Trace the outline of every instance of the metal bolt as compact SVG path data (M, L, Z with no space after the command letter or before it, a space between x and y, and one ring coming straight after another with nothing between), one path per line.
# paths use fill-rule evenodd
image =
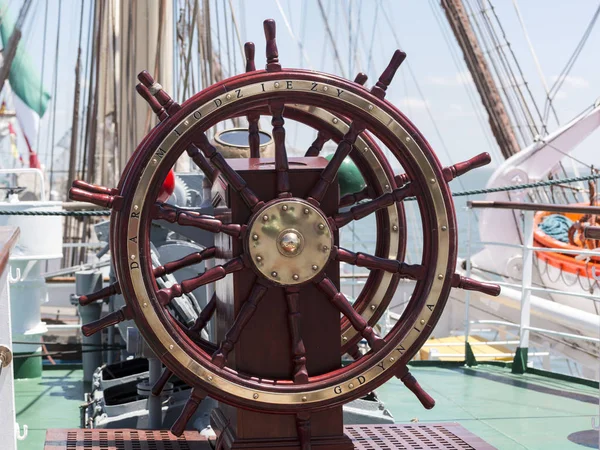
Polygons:
M420 320L421 325L425 324L425 320L423 319Z
M351 383L347 386L351 389L355 388L354 387L354 385L355 384Z
M262 256L258 255L256 258L256 259L258 262L262 261Z
M316 265L312 265L312 270L314 271L318 270L318 266Z
M408 135L405 139L406 142L410 142L411 139Z
M443 274L438 274L438 279L441 280L445 277L444 276Z
M445 225L444 224L441 228L442 231L447 231L447 226Z
M325 252L329 250L329 247L327 246L323 246L323 251L325 251Z
M398 226L397 225L393 225L392 227L393 231L397 231L398 230Z
M325 226L323 223L320 223L318 226L319 229L322 230L326 227Z
M158 160L154 158L153 160L152 158L152 164L156 165L158 161L156 161Z
M226 97L227 100L231 99L231 94L227 94Z
M364 147L364 152L370 151L369 150L369 148L368 147Z
M347 342L348 338L345 336L341 339L345 342Z
M263 221L267 221L269 220L269 216L268 215L264 215L263 217Z
M299 279L299 275L298 274L294 274L292 278L295 280L298 280Z
M323 91L327 91L328 90L328 86L323 86Z
M370 111L373 110L373 105L368 105L368 108Z
M136 256L132 254L130 257L132 260L135 260Z
M283 205L282 208L283 211L287 211L288 210L288 206L287 205Z
M252 239L256 241L257 239L258 241L259 236L257 234L253 234Z
M340 121L336 118L333 118L332 122L335 124L336 124Z
M373 305L370 306L371 310L374 310L372 311L376 310L377 306L373 304Z
M212 381L213 379L213 377L212 376L208 376L207 380L208 378L208 381Z
M435 184L436 181L435 178L431 178L430 181L431 184Z
M386 190L390 188L389 184L385 184L384 188L386 189Z
M143 306L145 309L148 305L148 303L146 302L145 303L144 301Z
M305 208L303 212L304 212L304 214L308 215L310 211L309 210L308 208Z
M140 208L139 207L138 205L134 205L133 209L136 211Z
M259 397L259 394L255 393L254 395L253 393L253 398L256 399L260 398Z
M390 357L389 360L390 362L394 362L395 360L395 358L394 357Z
M169 349L172 350L174 349L174 345L172 343L170 346L169 344Z
M277 272L276 271L272 271L274 272L271 272L272 277L274 277L274 278L278 276Z
M280 87L280 83L279 82L275 82L274 85L275 88L279 88Z
M307 397L305 396L303 396L302 399L303 402L306 402L307 401Z

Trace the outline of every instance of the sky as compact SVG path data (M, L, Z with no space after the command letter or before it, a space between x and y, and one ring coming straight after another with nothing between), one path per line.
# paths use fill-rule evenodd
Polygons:
M318 0L216 0L223 15L223 5L231 3L238 21L242 40L255 41L257 48L257 66L264 64L264 37L261 21L269 17L277 20L280 60L283 66L310 68L353 78L358 71L368 72L370 85L376 80L398 45L408 56L388 90L387 99L399 107L417 126L433 146L443 164L454 163L484 151L491 152L495 164L499 163L499 154L487 124L487 118L456 43L437 0L382 0L378 9L376 0L321 0L338 48L338 62L327 36ZM47 90L52 93L55 81L58 89L41 123L38 151L42 162L49 166L51 147L70 129L73 106L74 71L80 25L85 39L89 30L88 22L91 0L35 0L25 24L22 42L39 66ZM545 95L542 83L515 12L515 2L519 8L546 83L553 83L578 43L599 4L598 0L493 0L493 5L536 100L543 108ZM600 60L597 56L600 39L600 24L592 32L587 43L554 102L560 120L563 124L594 103L600 96ZM579 159L597 166L600 137L598 131L573 154ZM314 137L304 133L289 136L297 147L306 148ZM11 0L8 7L16 15L23 0ZM233 51L239 72L242 67L242 57L237 46ZM298 40L302 41L306 58L299 49ZM211 0L213 15L217 13L215 0ZM557 123L550 121L549 130L555 129ZM220 33L225 34L222 15ZM394 27L398 42L391 31L390 24ZM227 54L222 36L222 53ZM178 9L183 0L174 0ZM213 19L213 39L217 30ZM82 2L84 22L80 21ZM368 62L368 54L372 53L372 63ZM350 49L358 48L357 57ZM482 0L470 0L473 5ZM58 61L58 71L53 70ZM346 17L352 17L351 25Z

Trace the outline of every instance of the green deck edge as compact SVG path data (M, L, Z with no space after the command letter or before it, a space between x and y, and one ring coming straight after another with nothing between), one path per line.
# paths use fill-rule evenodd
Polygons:
M380 398L392 413L398 423L408 423L414 420L425 422L457 422L473 433L500 449L526 448L530 449L559 450L583 448L571 440L574 433L591 431L591 419L597 416L598 405L592 401L598 396L598 382L571 376L530 368L523 374L512 374L512 362L494 361L479 361L476 367L467 367L464 361L413 361L408 365L420 384L436 399L437 405L431 411L424 410L411 392L407 390L399 380L393 379L377 390ZM16 381L17 423L29 425L29 437L18 443L18 450L42 450L47 428L79 428L79 410L86 387L82 381L83 373L79 364L45 365L42 378Z
M15 379L23 379L38 378L42 377L42 356L40 352L32 352L28 353L15 353L13 360L13 373Z
M517 347L514 358L512 367L511 369L512 373L518 374L522 374L527 372L528 366L527 367L528 359L528 348Z

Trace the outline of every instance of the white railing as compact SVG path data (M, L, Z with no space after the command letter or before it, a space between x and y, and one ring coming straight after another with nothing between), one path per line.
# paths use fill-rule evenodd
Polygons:
M592 302L600 302L600 296L584 292L575 292L533 285L534 256L535 252L560 253L587 256L600 256L600 252L592 250L574 250L549 248L534 246L534 216L536 211L569 212L583 213L587 211L594 214L600 213L600 208L563 205L551 205L524 203L494 202L474 202L468 202L466 276L471 278L473 270L471 261L472 253L473 239L471 226L474 209L489 208L497 208L518 210L522 211L523 222L522 233L523 244L518 244L495 242L479 242L480 245L520 248L522 252L522 271L521 284L495 281L498 285L521 291L520 314L518 324L499 320L471 320L470 313L471 294L468 290L465 295L465 346L474 345L469 343L469 332L472 324L487 324L518 328L518 338L517 349L513 364L513 372L522 373L526 370L530 333L557 336L569 339L600 343L600 337L596 336L591 336L531 326L531 292L541 292L552 295L556 294L587 299ZM592 268L592 278L596 281L600 281L600 277L596 277L595 268Z

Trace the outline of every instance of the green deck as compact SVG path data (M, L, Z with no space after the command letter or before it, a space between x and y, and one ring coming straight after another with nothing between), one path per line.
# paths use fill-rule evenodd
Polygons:
M571 434L591 429L591 421L598 413L598 389L566 380L559 380L533 374L517 375L511 374L509 369L495 366L481 365L475 368L453 366L413 367L411 371L422 385L436 400L436 407L429 411L423 409L412 394L397 380L392 380L378 390L379 395L398 423L405 423L417 419L421 422L458 422L470 431L500 449L582 449L587 448L568 439ZM79 428L79 406L82 402L83 395L82 370L44 370L43 378L35 380L16 381L17 423L29 425L29 436L25 441L19 442L18 450L42 450L46 428ZM597 448L597 440L591 433L577 435L596 442L593 448Z
M392 380L378 389L379 396L399 424L416 419L420 422L457 422L473 433L499 449L527 449L562 450L587 448L569 441L570 434L591 429L592 418L598 415L598 389L567 381L530 374L519 375L511 374L510 369L496 366L480 365L475 368L459 367L450 368L436 367L413 367L411 371L421 385L436 401L436 406L430 411L423 409L411 392L404 388L400 380ZM586 437L594 439L595 445L588 448L598 448L598 432L593 438L591 433L585 433Z

